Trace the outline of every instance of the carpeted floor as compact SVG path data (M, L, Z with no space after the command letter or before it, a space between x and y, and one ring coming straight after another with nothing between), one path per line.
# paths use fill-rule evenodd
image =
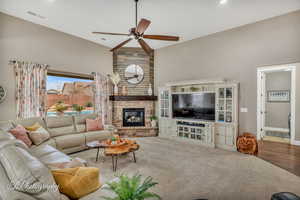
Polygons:
M277 192L288 191L300 195L300 178L280 168L258 158L253 156L244 155L236 152L232 152L195 145L189 144L182 141L174 141L169 139L155 138L138 138L136 139L140 146L140 150L136 153L137 157L137 163L132 162L132 154L119 158L117 173L123 173L131 175L139 173L145 176L152 176L159 184L152 190L160 195L165 200L190 200L202 198L212 200L270 200L271 195ZM112 171L112 167L111 158L107 157L103 163L103 155L97 163L95 162L96 150L89 150L72 155L72 157L79 157L88 161L89 166L100 168L101 178L101 182L105 182L113 179L115 174Z

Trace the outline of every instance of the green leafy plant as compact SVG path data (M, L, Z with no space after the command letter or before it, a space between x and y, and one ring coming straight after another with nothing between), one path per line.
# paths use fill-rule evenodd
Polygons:
M57 101L57 104L61 104L65 103L61 100Z
M133 177L129 177L125 175L121 175L120 177L119 175L119 181L110 183L107 183L108 187L107 189L113 191L116 195L117 196L113 198L111 197L104 197L104 199L109 200L142 200L146 199L151 198L161 199L162 198L158 195L154 193L150 192L147 191L159 183L153 181L152 177L147 177L143 182L142 180L142 176L140 175L134 175Z
M93 107L93 103L91 102L87 102L85 106L88 107Z
M68 109L69 108L65 105L61 103L59 103L55 105L55 110L58 112L62 113Z
M111 141L117 141L117 138L113 136L112 135Z
M152 121L157 120L157 117L155 116L151 116L150 119Z
M85 107L80 105L76 105L78 106L73 107L74 110L80 113L85 109Z

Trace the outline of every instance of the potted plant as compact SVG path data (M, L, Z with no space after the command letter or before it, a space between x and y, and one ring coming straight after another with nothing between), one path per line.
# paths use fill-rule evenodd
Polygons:
M151 116L150 119L151 123L151 127L156 128L157 126L157 117L155 116Z
M93 103L91 102L87 102L85 106L89 108L89 107L93 107Z
M118 73L114 73L111 75L109 75L109 77L114 85L114 95L118 95L118 85L121 80L120 75Z
M56 111L58 116L60 116L64 114L64 112L68 109L68 105L67 107L64 103L59 103L55 104L55 111Z
M153 182L153 181L152 177L147 177L143 182L141 176L142 175L134 175L133 177L129 177L125 175L121 175L120 177L119 175L119 181L108 183L107 182L108 187L106 189L110 190L117 196L113 198L111 197L104 197L104 199L109 200L142 200L150 198L160 199L162 198L158 195L154 193L147 191L151 188L158 184L159 183Z
M112 136L111 141L112 144L116 144L117 142L117 138L114 136Z
M72 108L79 114L85 109L85 107L80 105L77 105Z

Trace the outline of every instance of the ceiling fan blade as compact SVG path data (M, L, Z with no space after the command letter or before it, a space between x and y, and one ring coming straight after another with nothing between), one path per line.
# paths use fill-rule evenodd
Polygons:
M113 51L112 52L120 48L125 45L132 40L131 38L121 43L109 51Z
M111 35L120 35L129 36L129 34L117 33L103 32L91 32L94 34L98 34Z
M143 39L138 39L138 41L141 46L144 50L144 51L150 55L153 50L152 49Z
M144 19L141 19L136 29L137 30L135 31L141 35L144 33L151 23L152 22L148 20L143 18Z
M157 40L173 41L179 41L179 37L177 36L160 35L143 35L143 38Z

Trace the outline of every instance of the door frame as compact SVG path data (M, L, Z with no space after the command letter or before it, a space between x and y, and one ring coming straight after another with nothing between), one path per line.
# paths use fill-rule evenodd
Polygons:
M298 64L294 63L296 64L291 64L277 65L261 67L257 68L257 140L261 140L262 136L262 129L264 125L264 118L265 108L264 101L266 97L265 84L265 75L267 72L271 72L290 71L291 73L291 92L290 97L291 103L290 101L291 107L291 131L290 144L296 145L300 145L299 143L300 142L295 140L295 134L296 104L296 65Z

